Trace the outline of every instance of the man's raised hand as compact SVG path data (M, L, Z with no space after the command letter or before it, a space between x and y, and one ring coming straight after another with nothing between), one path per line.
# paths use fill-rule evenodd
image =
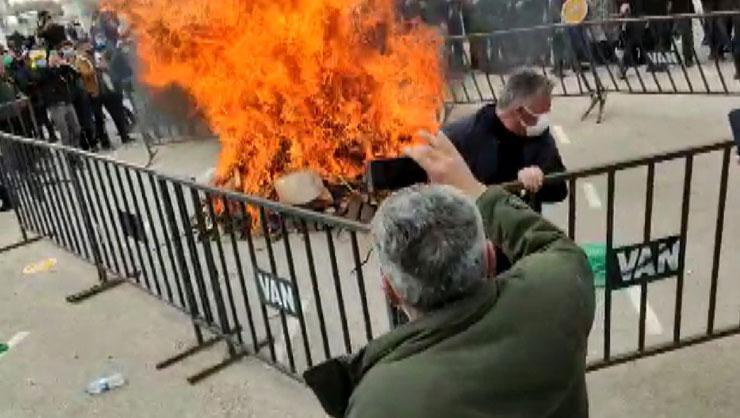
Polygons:
M464 160L447 136L441 130L435 135L425 131L419 131L418 135L427 141L427 144L415 145L405 149L404 153L417 162L427 173L431 182L441 184L446 184L458 188L472 198L477 199L487 188L475 178Z

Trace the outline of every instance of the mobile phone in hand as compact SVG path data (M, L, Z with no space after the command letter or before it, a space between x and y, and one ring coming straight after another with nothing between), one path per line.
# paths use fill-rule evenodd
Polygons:
M428 182L428 178L427 174L422 167L417 164L413 159L406 157L373 160L368 164L367 179L370 191L391 190L396 190L416 184Z

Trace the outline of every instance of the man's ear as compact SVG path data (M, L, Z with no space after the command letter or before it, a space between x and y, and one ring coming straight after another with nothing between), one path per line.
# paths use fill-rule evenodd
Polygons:
M391 306L396 307L400 306L402 301L401 297L399 295L395 290L390 282L389 278L385 274L382 277L382 287L387 299L391 305Z
M486 240L484 248L484 257L486 264L485 268L486 276L490 278L495 277L496 271L496 253L495 248L493 244L490 240Z

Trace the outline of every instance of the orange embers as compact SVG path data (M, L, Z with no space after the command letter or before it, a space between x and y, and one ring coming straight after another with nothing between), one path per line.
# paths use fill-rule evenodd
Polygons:
M222 146L217 172L218 183L234 186L244 192L273 197L272 182L277 176L296 169L311 168L328 180L352 179L363 171L365 162L374 156L395 155L414 132L420 129L437 129L436 113L442 102L443 77L439 56L441 39L434 30L419 23L404 23L399 20L392 0L109 0L106 5L127 18L137 39L144 80L155 87L176 83L191 93L214 133L219 135Z

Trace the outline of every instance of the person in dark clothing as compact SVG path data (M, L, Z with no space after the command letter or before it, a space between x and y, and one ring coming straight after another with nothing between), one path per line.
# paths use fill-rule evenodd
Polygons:
M642 22L630 22L625 24L621 38L621 42L624 48L624 53L620 70L620 77L625 79L629 68L645 64L649 72L668 71L666 63L659 63L651 58L651 53L670 50L670 39L671 33L670 22L654 21L646 24ZM620 17L636 17L660 15L667 15L667 2L658 0L617 0Z
M443 129L465 160L476 178L484 184L500 184L519 180L529 195L529 204L536 212L541 212L542 203L563 201L567 196L568 191L564 180L544 182L544 175L566 171L548 126L547 117L551 107L551 93L553 85L546 77L532 70L518 70L509 77L497 104L484 106L473 115L447 125ZM501 273L510 267L510 262L499 249L497 271Z
M125 111L123 103L123 95L119 87L114 83L113 78L110 73L109 58L108 54L103 54L97 61L100 92L100 99L103 105L111 117L121 138L122 143L128 143L132 141L128 134L128 128L125 117Z
M48 67L43 59L37 63L37 68L44 98L55 126L60 132L62 144L72 146L80 146L81 128L73 104L73 97L70 84L79 77L74 68L67 64L56 52L52 51L49 56Z
M44 39L46 46L49 50L53 50L58 49L61 45L66 39L66 33L64 27L49 20L44 26L40 27L38 33L40 38Z
M567 187L564 181L544 182L544 175L566 171L545 118L550 111L552 83L544 76L531 70L521 70L510 76L497 104L484 106L473 115L443 127L443 131L452 141L463 156L478 180L486 184L497 184L520 180L531 195L530 206L539 213L543 203L563 201L567 196Z
M129 39L122 39L119 47L110 50L110 64L109 73L113 82L115 89L121 93L123 98L128 98L134 108L134 71L131 62L132 46ZM129 128L135 124L135 114L128 108L123 106L126 123Z
M687 18L676 21L676 31L680 34L683 59L685 65L690 66L694 65L694 58L695 53L694 48L694 37L691 18ZM692 0L672 0L671 5L671 14L687 14L694 13L694 6Z
M4 65L0 65L0 132L17 133L17 126L13 126L11 121L14 110L11 109L15 100L20 96L20 92L12 78L7 73ZM0 171L0 212L4 212L12 209L12 201L5 185L5 173ZM0 161L0 170L7 170L5 166L5 160L9 158L0 151ZM7 148L4 153L7 154Z
M740 107L731 111L728 115L729 120L734 142L735 142L736 146L736 153L737 163L740 164Z
M733 18L728 16L721 16L706 19L705 28L707 39L710 49L710 59L724 60L726 52L731 51L732 43L731 36L733 24ZM705 12L710 13L710 12L740 10L740 0L703 0L702 3Z
M34 133L37 138L45 139L52 143L58 140L53 124L49 118L46 105L43 96L39 78L37 72L31 69L29 63L24 59L16 56L9 70L22 93L29 98L33 110L33 114L36 120L36 127L39 131ZM47 134L43 134L45 126ZM32 122L29 126L33 126Z

